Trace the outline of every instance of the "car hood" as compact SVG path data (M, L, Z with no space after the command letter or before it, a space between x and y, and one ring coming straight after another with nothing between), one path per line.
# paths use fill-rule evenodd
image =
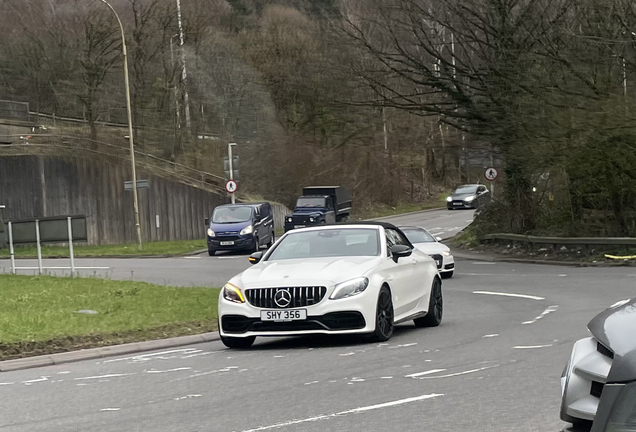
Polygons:
M299 207L301 208L297 208L294 210L294 214L305 215L319 215L323 212L326 211L322 208L312 207Z
M364 275L381 263L382 257L329 257L327 258L297 259L274 261L265 261L257 264L235 277L230 282L244 289L255 288L283 287L296 286L331 286Z
M414 243L415 248L424 253L428 255L439 254L450 249L442 243L436 242L427 242L425 243Z
M239 232L243 229L251 224L251 221L243 221L245 222L229 223L217 223L211 222L210 227L215 233L232 232Z
M618 306L608 308L592 319L588 324L588 328L594 337L604 345L612 350L615 354L615 358L608 379L611 382L623 382L636 380L636 299L632 299Z
M453 193L450 197L454 200L463 200L469 197L474 196L477 194L475 193L469 193L457 194Z

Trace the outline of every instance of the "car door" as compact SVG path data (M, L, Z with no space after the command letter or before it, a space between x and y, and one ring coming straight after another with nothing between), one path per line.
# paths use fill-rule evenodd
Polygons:
M267 243L271 242L274 230L273 225L273 219L271 211L271 207L267 204L263 204L261 207L261 221L263 234L264 242Z
M333 199L331 197L327 197L329 198L326 198L326 210L325 219L326 223L335 223L337 220L335 207L334 209Z
M389 271L393 280L390 284L393 294L395 319L398 320L416 308L421 297L421 293L419 275L417 268L418 261L417 257L412 255L408 257L400 258L396 264L392 259L392 265ZM392 245L404 245L412 248L411 243L397 230L390 228L385 229L388 250Z

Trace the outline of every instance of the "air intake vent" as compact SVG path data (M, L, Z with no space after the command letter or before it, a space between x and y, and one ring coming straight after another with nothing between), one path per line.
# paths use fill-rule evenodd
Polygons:
M614 355L613 351L606 347L602 344L599 342L597 342L597 351L607 357L614 359Z

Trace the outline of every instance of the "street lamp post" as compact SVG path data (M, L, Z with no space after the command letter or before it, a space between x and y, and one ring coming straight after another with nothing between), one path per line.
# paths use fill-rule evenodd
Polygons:
M234 180L233 165L233 156L232 147L236 146L238 144L234 143L228 143L228 154L229 168L229 172L230 180ZM231 193L231 203L235 205L235 193Z
M138 250L142 250L142 242L139 215L136 169L135 160L132 119L130 92L128 73L127 53L124 29L121 21L118 15L112 6L105 0L99 0L103 3L112 11L116 18L120 28L122 43L122 49L124 64L124 75L126 99L129 135L130 155L132 172L132 176L134 208L135 223L138 246Z

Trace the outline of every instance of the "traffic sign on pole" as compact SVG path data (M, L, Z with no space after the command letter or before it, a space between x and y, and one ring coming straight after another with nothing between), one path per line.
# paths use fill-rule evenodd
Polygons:
M228 180L225 187L226 187L226 191L231 194L235 193L237 189L237 185L236 181L232 180Z
M497 179L498 175L498 170L493 167L487 167L484 173L485 178L490 181L494 181Z

